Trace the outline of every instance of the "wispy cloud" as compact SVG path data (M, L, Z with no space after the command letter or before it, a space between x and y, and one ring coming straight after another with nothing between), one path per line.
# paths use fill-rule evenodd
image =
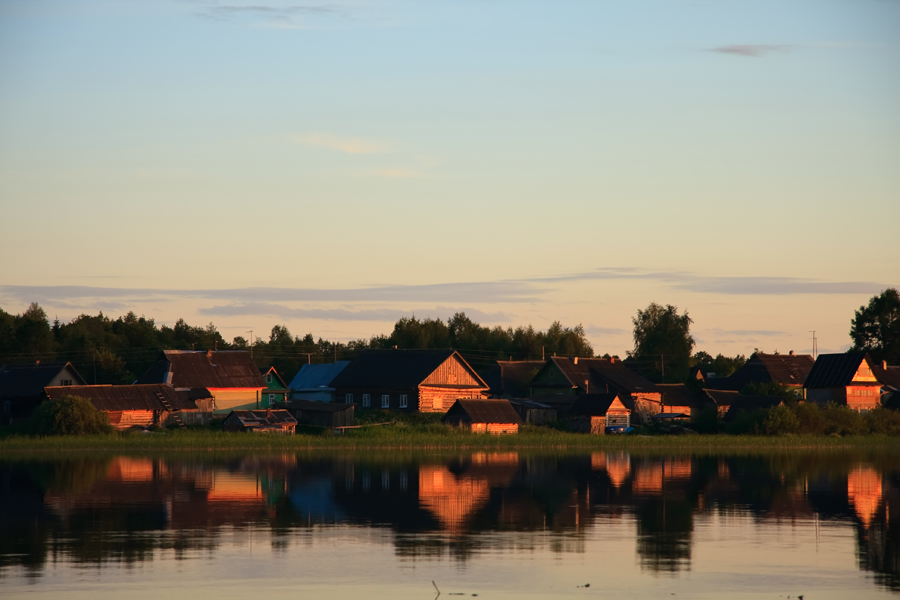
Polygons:
M346 307L328 309L312 308L295 308L269 302L250 302L201 308L197 311L201 314L212 316L272 316L284 319L304 319L354 321L375 321L392 322L403 316L413 316L446 319L458 312L464 312L470 318L478 322L507 322L511 320L509 315L501 312L486 312L470 307L455 307L439 306L432 308L421 308L416 310L396 308L370 308Z
M742 329L734 330L712 329L710 331L716 335L720 336L722 335L745 336L752 336L769 337L785 335L788 332L771 330L748 330Z
M735 55L747 57L761 57L769 54L789 51L796 46L788 44L737 44L735 45L727 45L714 47L709 49L710 52Z
M351 137L346 137L324 132L308 132L299 134L292 134L287 136L289 140L309 146L338 151L350 154L370 154L387 152L390 148L387 144L378 141Z
M593 326L585 327L585 332L591 336L601 336L620 335L629 333L629 330L621 328Z
M204 5L197 11L196 15L216 20L226 20L244 17L253 17L292 23L296 17L311 16L348 16L347 9L341 5L323 3L319 4L298 4L280 5L276 3L268 4L229 4L209 3Z
M375 169L361 172L361 176L369 176L391 178L399 178L403 179L408 178L417 178L426 177L427 175L416 170L400 168L396 168L392 169Z

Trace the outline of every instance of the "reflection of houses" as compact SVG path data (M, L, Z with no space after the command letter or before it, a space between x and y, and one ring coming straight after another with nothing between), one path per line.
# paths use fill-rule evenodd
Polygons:
M159 384L146 384L144 385L99 385L52 387L45 388L45 396L51 400L57 400L67 396L77 396L88 400L98 410L107 414L111 425L120 430L136 427L162 426L170 424L202 425L211 423L213 401L209 393L202 389L176 391L171 385Z
M155 364L148 369L136 382L141 384L162 383L170 384L178 389L205 388L211 393L215 401L215 412L223 415L235 409L252 409L259 408L261 390L266 388L263 378L248 352L244 351L197 351L165 350Z
M311 364L303 365L290 384L291 398L297 400L324 402L335 402L335 391L331 384L332 380L349 365L350 361L337 361L333 363L321 364Z
M425 412L445 412L456 399L467 398L481 399L486 395L488 386L455 350L440 350L394 349L390 350L371 350L363 352L344 369L331 383L337 399L366 408L398 409Z
M44 363L39 362L27 364L9 364L0 366L0 413L0 424L26 420L30 418L36 407L44 398L43 389L49 386L62 386L83 385L87 383L70 363Z
M443 418L443 422L458 427L468 429L474 433L503 434L518 433L520 422L519 417L508 400L469 400L460 399L453 404Z
M858 411L864 411L874 408L880 404L880 385L873 372L873 362L866 352L848 352L843 354L827 354L819 355L804 385L807 400L823 405L833 402Z
M419 469L419 501L422 506L435 516L442 529L454 533L461 531L472 516L487 504L491 488L507 486L519 469L519 458L517 453L476 453L472 458L471 464L460 473L456 473L443 465L422 465Z
M618 360L614 358L604 359L575 357L571 358L552 357L545 364L532 381L532 395L554 394L571 395L577 396L583 393L616 393L623 397L631 397L635 403L632 411L643 414L655 414L660 412L662 403L661 389L643 377L629 370Z
M637 495L658 495L663 493L666 484L680 482L685 482L690 479L692 471L692 463L690 458L668 458L661 460L649 460L638 463L635 468L632 483L632 492Z
M859 465L848 474L847 493L848 499L853 506L854 510L865 528L869 528L881 502L882 496L882 478L880 474L870 467Z

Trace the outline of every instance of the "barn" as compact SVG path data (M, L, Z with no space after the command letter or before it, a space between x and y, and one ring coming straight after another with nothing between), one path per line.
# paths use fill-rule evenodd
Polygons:
M508 400L499 399L485 400L459 399L452 405L443 419L444 423L468 429L475 433L506 434L518 433L521 422L518 415Z
M627 430L630 426L631 411L626 404L632 404L631 399L626 397L625 402L615 393L593 393L580 395L569 413L569 417L572 429L581 432L595 434L605 434L608 428Z

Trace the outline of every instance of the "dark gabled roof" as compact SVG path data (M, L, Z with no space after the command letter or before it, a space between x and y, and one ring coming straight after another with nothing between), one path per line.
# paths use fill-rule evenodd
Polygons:
M281 376L277 371L273 365L269 367L259 367L258 369L263 378L270 373L275 376L277 380L283 387L287 389L287 385Z
M475 380L482 383L483 387L488 387L456 351L448 349L390 349L388 350L369 350L362 353L337 375L331 382L331 387L386 387L409 388L418 386L434 372L443 363L455 355Z
M458 399L449 410L443 420L456 416L466 416L471 423L521 423L521 420L509 401L500 399L488 400L480 400Z
M804 388L832 388L850 385L863 360L868 360L868 353L856 351L839 354L825 354L819 355L804 384Z
M590 390L610 388L610 392L614 391L624 394L653 393L662 392L657 386L645 378L629 369L619 360L596 358L571 358L551 357L549 364L553 363L574 387L584 388L586 379L589 383Z
M172 386L163 384L145 384L143 385L98 385L45 387L44 392L50 400L55 400L68 396L77 396L89 400L96 409L103 411L120 411L141 410L162 411L167 410L163 401L164 400L175 410L196 410L198 407L191 397L192 391L177 391Z
M140 384L153 383L170 383L177 387L218 389L229 388L265 388L265 382L249 353L245 351L194 351L166 350L155 364L136 381ZM166 380L171 372L171 381Z
M70 363L52 363L7 364L0 367L0 398L35 397L41 395L45 386L66 367L70 368L78 383L85 384L86 382Z
M684 384L679 383L677 384L656 384L663 391L663 404L666 406L685 406L696 407L701 403L696 393L692 391Z
M530 361L498 361L484 374L483 378L490 388L490 393L496 395L509 395L516 398L523 398L529 395L531 381L539 370L545 365L545 361L532 360Z
M572 408L569 414L575 416L605 416L611 405L619 396L615 393L589 393L579 395Z
M289 387L293 391L328 391L334 389L330 385L333 379L349 365L351 361L337 361L333 363L321 364L311 364L303 365L300 370L291 382Z
M873 366L873 372L879 383L894 390L900 390L900 366L887 366L880 365L876 366Z
M745 364L723 382L721 386L728 389L739 390L749 384L755 384L774 382L785 385L799 386L803 384L811 370L814 363L812 356L808 355L776 354L768 354L757 352L752 355Z
M701 391L708 399L718 406L730 406L740 395L737 391L729 390L717 390L705 388Z
M234 410L226 417L226 421L235 416L244 426L255 426L262 427L274 425L289 424L297 425L297 421L289 411L282 409L262 409L260 410Z

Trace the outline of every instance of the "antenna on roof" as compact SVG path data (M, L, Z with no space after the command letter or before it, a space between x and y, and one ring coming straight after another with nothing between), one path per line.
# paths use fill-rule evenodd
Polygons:
M812 336L812 352L814 361L816 360L817 354L817 343L816 332L815 330L811 330Z

